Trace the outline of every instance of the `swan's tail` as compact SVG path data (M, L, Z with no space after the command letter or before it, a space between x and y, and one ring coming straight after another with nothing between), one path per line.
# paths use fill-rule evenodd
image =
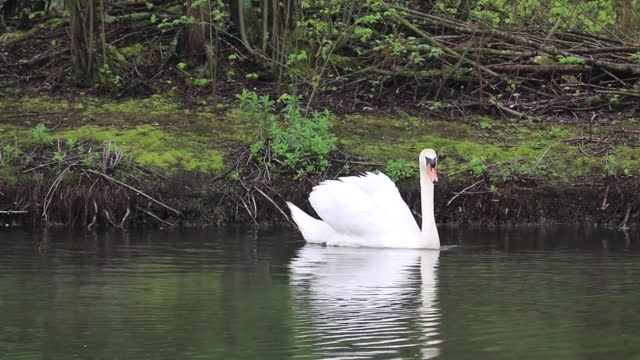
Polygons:
M331 227L323 221L314 218L306 213L295 205L290 202L287 202L293 220L302 234L305 241L312 243L323 243L327 241L332 231Z

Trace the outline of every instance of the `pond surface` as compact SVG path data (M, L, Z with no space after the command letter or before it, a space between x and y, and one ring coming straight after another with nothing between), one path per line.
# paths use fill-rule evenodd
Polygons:
M454 245L438 251L332 248L301 244L299 234L290 230L255 231L244 227L211 230L87 233L83 232L0 230L0 359L302 359L347 358L535 359L640 358L640 238L639 234L579 227L484 230L465 228L441 228L441 238Z

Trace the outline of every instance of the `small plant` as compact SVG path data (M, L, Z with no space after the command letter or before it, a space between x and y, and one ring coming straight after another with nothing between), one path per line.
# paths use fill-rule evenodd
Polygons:
M53 161L60 163L64 161L67 157L67 152L57 151L55 153L54 151Z
M86 167L91 167L95 165L96 163L100 161L100 155L96 153L95 153L87 155L82 161L83 163Z
M183 71L186 70L187 66L187 64L183 62L180 62L177 64L177 68Z
M389 160L386 164L384 173L390 177L393 181L397 181L403 179L411 177L413 174L415 169L411 163L403 159L399 160Z
M481 121L479 125L480 129L487 130L491 129L492 128L492 124L491 123L486 121Z
M237 181L239 181L241 177L240 178L240 174L238 170L234 170L236 171L231 172L228 177L232 180Z
M556 138L560 136L562 132L562 129L558 127L552 127L550 131L550 133L552 137Z
M619 95L616 94L609 97L609 104L612 105L618 105L620 102L620 95Z
M18 147L7 144L0 151L0 164L10 163L11 162L20 156L21 152L22 153Z
M123 85L123 78L118 75L114 74L108 64L104 64L100 69L100 77L102 82L104 86L118 88Z
M486 162L486 158L484 157L473 157L469 163L472 173L476 176L481 176L485 173L487 169Z
M336 148L336 138L330 133L331 121L331 114L327 111L312 113L310 117L303 114L304 110L300 104L301 98L287 94L283 95L276 101L284 106L277 115L272 113L276 103L267 96L259 96L254 92L244 89L241 94L235 95L240 101L240 109L245 112L244 121L255 128L251 142L250 149L253 156L259 158L265 158L258 156L268 151L273 159L278 159L281 164L295 172L295 178L299 178L309 172L325 170L329 164L328 156ZM274 166L272 162L266 165Z
M198 87L204 87L208 85L210 81L209 79L203 78L195 78L197 79L193 79L192 84Z
M617 159L613 156L607 156L606 161L603 168L605 175L615 175L618 169L618 164Z
M558 56L558 63L563 64L568 64L566 65L573 64L585 64L585 59L579 57L573 56Z
M43 124L41 123L31 130L32 140L37 145L51 145L53 142L53 136L49 132L48 128Z
M443 109L446 108L447 104L442 102L436 101L429 103L429 110L434 112L438 112Z
M633 176L632 175L632 173L630 169L628 168L624 168L623 173L624 176L627 177Z

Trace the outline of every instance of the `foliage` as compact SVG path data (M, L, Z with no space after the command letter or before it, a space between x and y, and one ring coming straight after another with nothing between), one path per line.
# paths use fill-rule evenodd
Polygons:
M413 164L403 159L398 160L391 160L387 161L385 168L385 174L389 176L393 181L397 181L403 179L411 177L415 171Z
M51 145L53 142L53 136L49 132L48 128L43 124L41 123L31 130L31 138L34 144L39 145Z
M492 124L490 122L486 121L481 121L479 125L480 129L487 130L488 130L492 128Z
M585 64L585 59L581 58L582 57L570 56L558 56L558 62L561 64Z
M476 176L482 176L486 171L487 170L486 159L485 157L475 156L470 160L469 165L471 170L475 177Z
M520 1L482 0L473 1L469 0L470 6L469 14L476 19L483 21L493 26L509 25L540 20L558 24L563 28L585 27L593 31L601 31L615 24L616 18L613 0L594 0L578 1L556 0L524 0ZM436 7L443 13L455 16L462 16L462 9L459 5L461 1L445 0L439 0ZM540 14L544 14L545 18L540 18Z
M277 160L287 168L295 172L295 177L298 178L309 172L325 170L329 165L329 155L336 147L336 137L330 133L331 123L331 115L328 111L314 112L310 116L306 116L300 104L301 97L285 94L275 102L267 96L259 96L254 92L245 89L235 97L240 101L240 108L244 113L243 121L254 129L250 147L252 154L256 156L269 154L269 156L260 156L261 159L267 158L272 160L263 160L270 166L274 166L273 160ZM273 111L276 103L281 104L281 110L275 115Z
M122 77L118 75L113 73L109 65L105 64L100 68L100 75L101 83L107 88L118 88L123 85L123 81Z
M615 156L607 156L605 163L603 168L605 175L610 175L608 176L616 175L617 172L619 167L618 162Z

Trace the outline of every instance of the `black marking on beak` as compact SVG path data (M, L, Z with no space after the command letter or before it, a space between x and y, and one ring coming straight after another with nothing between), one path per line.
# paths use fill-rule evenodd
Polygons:
M436 168L437 164L437 157L433 158L425 157L427 164L430 164L432 168Z

